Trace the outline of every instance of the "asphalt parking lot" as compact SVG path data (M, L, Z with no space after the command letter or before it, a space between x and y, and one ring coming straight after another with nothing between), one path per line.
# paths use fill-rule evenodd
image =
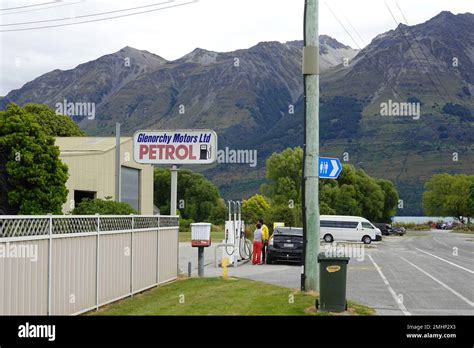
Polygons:
M348 273L347 298L373 307L379 315L474 315L474 235L453 233L446 231L433 230L425 233L418 232L410 236L384 236L384 240L363 248L361 257L353 257L349 263ZM247 263L235 268L229 268L229 275L266 282L298 290L300 284L301 266L288 264L264 265L253 265ZM193 275L197 275L197 250L190 247L188 243L181 243L180 248L180 268L187 273L188 262L192 262ZM214 267L214 248L207 248L205 255L205 276L213 276L222 275L222 270ZM357 248L363 247L360 243ZM323 244L320 250L324 251Z

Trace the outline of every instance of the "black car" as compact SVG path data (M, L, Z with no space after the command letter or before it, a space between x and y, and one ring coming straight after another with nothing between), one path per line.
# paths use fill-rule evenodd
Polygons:
M287 227L277 227L269 240L266 256L266 263L271 264L277 261L293 261L302 264L303 238L303 228Z
M384 223L374 223L375 226L381 230L382 235L391 235L393 232L392 226L390 224Z
M401 236L405 234L406 233L406 229L403 227L393 227L392 232L392 234L395 234Z

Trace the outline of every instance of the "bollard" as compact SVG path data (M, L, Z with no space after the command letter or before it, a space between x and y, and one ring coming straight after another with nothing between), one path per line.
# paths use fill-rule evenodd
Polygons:
M223 274L223 278L226 279L228 278L228 259L227 257L223 257L222 260L222 266Z
M188 262L188 277L191 277L192 273L192 266L191 262Z
M204 247L198 247L198 275L199 277L203 277L204 275Z

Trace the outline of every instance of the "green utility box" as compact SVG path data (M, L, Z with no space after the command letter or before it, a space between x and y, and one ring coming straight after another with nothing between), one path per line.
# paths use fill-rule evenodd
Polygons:
M329 312L342 312L347 310L346 291L346 284L347 266L350 259L349 257L327 257L324 252L318 255L318 260L320 272L320 298L316 302L316 308L319 310Z

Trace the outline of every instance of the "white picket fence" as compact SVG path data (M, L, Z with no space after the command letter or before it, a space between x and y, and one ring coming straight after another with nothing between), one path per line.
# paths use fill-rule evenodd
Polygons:
M0 315L73 315L80 314L177 278L178 273L179 231L179 218L175 216L145 216L141 215L119 216L77 216L71 215L51 216L0 216Z

